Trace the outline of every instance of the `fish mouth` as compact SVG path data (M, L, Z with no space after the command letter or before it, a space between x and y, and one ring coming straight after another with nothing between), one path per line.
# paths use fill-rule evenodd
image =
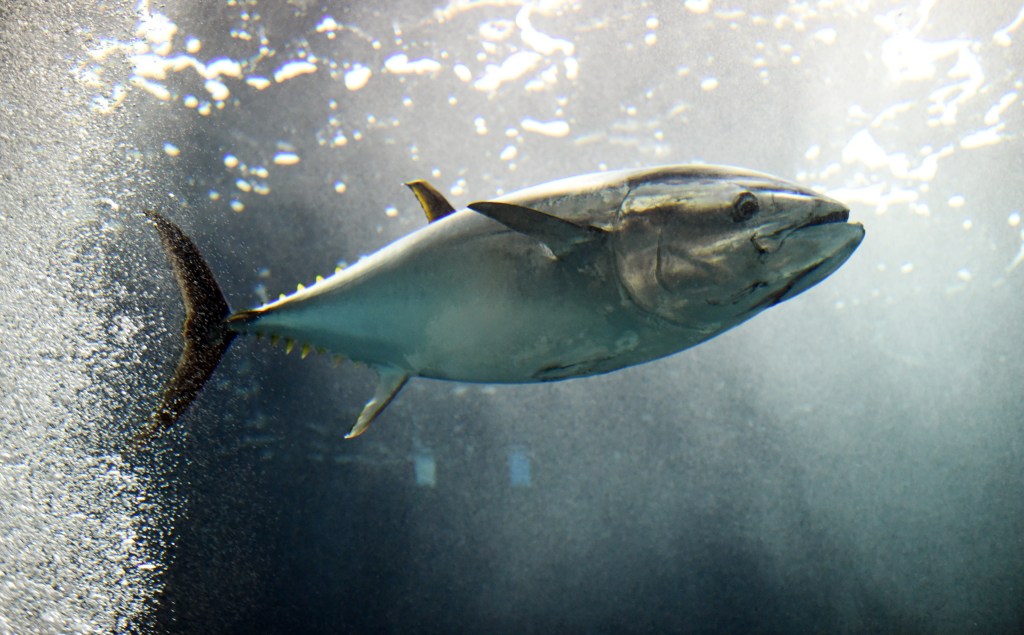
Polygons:
M796 228L794 231L814 226L835 223L846 223L849 219L850 210L841 204L835 203L840 207L815 218L813 218Z
M850 211L845 205L830 199L820 199L816 207L816 213L800 224L783 228L773 232L765 234L756 233L751 238L751 242L757 250L763 257L779 250L784 242L791 236L809 228L818 226L843 223L848 223Z
M830 199L819 199L814 214L802 223L768 235L755 235L751 240L760 255L761 261L767 266L789 269L783 284L761 298L751 310L756 312L793 298L830 276L848 259L861 243L865 234L862 224L849 222L850 211L845 205ZM754 285L753 291L768 284Z
M822 256L810 265L796 272L784 286L772 296L773 305L796 296L828 277L847 261L861 243L865 235L863 224L846 222L848 213L839 220L813 223L802 227L795 240L808 240L814 242L822 238L810 234L828 231L827 242L821 244L827 246L822 252ZM827 230L808 228L827 224L835 227ZM840 218L837 212L836 219Z

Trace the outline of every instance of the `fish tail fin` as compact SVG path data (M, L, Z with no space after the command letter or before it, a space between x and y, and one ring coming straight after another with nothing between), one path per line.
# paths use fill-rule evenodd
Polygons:
M165 386L160 405L153 411L145 428L136 436L143 442L159 431L173 425L196 397L210 377L236 334L227 328L226 321L231 311L208 265L195 245L177 226L155 211L146 210L145 214L156 228L179 286L186 312L183 329L184 347L172 378Z

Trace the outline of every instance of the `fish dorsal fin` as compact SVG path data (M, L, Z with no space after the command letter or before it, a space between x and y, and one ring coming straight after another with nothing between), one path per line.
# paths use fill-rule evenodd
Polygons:
M424 180L414 180L404 184L410 188L422 207L427 218L431 223L444 217L454 212L454 208L440 192L428 182Z
M377 386L373 397L364 407L351 431L344 438L350 439L361 435L384 409L394 398L408 380L409 374L404 370L388 366L380 366L376 368L379 378Z
M471 203L468 207L503 224L513 230L535 238L548 246L555 255L560 257L570 253L582 245L603 240L606 234L605 230L589 225L582 225L530 208L513 204L487 201Z

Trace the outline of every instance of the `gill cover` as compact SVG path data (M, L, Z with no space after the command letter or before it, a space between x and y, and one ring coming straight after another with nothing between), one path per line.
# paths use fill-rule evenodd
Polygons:
M631 189L620 207L615 224L615 256L622 286L634 302L643 309L669 321L684 324L694 302L721 292L733 282L735 277L725 261L714 253L735 239L734 205L738 196L749 196L741 186L724 180L681 177L677 180L642 183Z

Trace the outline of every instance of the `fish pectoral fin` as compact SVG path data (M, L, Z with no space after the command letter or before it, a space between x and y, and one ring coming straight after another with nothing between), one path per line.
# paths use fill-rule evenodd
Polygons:
M351 431L344 438L350 439L361 435L384 409L394 398L408 380L409 375L406 371L391 367L376 367L379 378L373 398L364 407Z
M582 225L530 208L513 204L489 201L471 203L468 207L473 210L501 223L513 230L532 237L546 244L556 256L561 257L570 253L584 245L603 240L607 234L604 230L590 225Z
M420 204L429 222L433 222L447 216L455 211L453 207L441 193L433 186L428 182L424 180L413 180L404 184L410 188Z

